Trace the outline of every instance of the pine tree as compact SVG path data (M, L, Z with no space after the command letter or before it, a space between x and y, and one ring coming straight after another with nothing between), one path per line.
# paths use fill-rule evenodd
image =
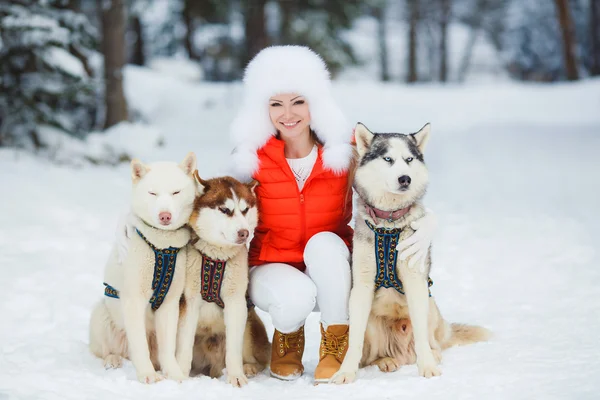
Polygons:
M93 71L88 60L97 47L97 34L85 16L73 10L69 0L12 0L10 4L0 3L0 146L18 146L30 148L43 146L38 134L40 126L47 125L52 126L72 135L81 137L94 126L96 97L98 84L92 77Z

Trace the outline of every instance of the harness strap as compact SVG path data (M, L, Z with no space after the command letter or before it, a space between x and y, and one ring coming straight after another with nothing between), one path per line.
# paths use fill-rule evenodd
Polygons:
M108 283L105 282L103 283L105 287L104 294L105 296L117 299L119 299L119 295L117 290L108 284Z
M382 288L393 288L401 294L405 294L401 280L397 275L396 265L397 263L397 252L396 248L399 241L399 237L402 230L401 228L379 228L372 225L369 221L365 220L366 225L375 233L375 256L377 264L377 272L375 278L375 290ZM433 286L433 281L428 276L428 287ZM431 291L428 295L431 296Z
M221 297L221 289L226 266L226 261L211 258L202 253L201 283L201 295L203 300L207 302L212 302L218 305L219 307L224 308L224 303ZM246 292L246 298L247 308L251 310L254 306Z
M171 247L164 249L159 249L155 246L136 228L138 234L154 252L155 256L155 262L152 283L152 287L153 293L149 301L153 311L158 310L165 298L168 292L173 279L177 256L181 248ZM119 292L114 288L105 282L105 296L119 299Z

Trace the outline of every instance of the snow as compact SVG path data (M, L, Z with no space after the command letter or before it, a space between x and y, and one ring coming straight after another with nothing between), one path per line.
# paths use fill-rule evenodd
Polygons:
M122 122L102 132L91 132L84 140L74 137L55 127L44 125L38 127L38 138L44 149L38 150L38 155L45 156L56 163L78 167L91 163L115 165L125 160L131 159L133 154L137 157L147 157L163 144L164 138L160 131L154 127L138 123ZM12 150L4 150L8 157Z
M185 58L154 57L149 63L149 67L153 70L159 72L164 76L172 76L181 79L186 79L192 81L203 80L203 71L199 63Z
M138 383L130 361L122 369L106 371L88 349L88 319L93 305L101 298L103 270L119 216L127 209L130 187L128 164L113 167L84 164L76 168L52 163L26 153L0 148L1 201L0 266L3 300L0 304L0 399L220 399L224 398L263 399L597 399L600 375L598 269L600 182L598 174L600 166L600 79L545 86L509 83L453 85L414 85L338 82L334 91L347 115L376 131L415 131L428 121L432 123L432 135L426 154L432 183L425 202L438 216L440 223L433 250L433 293L446 320L484 325L496 334L490 342L445 351L441 377L428 380L417 376L416 366L403 367L397 373L385 374L372 367L360 371L358 382L345 386L313 385L312 375L317 362L319 314L312 313L306 325L305 375L296 382L282 382L262 374L242 389L230 387L224 379L194 378L180 384L168 381L149 386ZM165 146L154 148L155 136L141 133L124 142L133 155L149 162L161 159L180 161L190 149L198 154L200 174L208 178L225 172L228 154L227 129L240 102L240 85L197 83L130 66L125 71L126 92L131 106L140 112L153 130L164 136ZM125 125L110 134L118 137L135 127ZM267 314L261 313L270 333L273 329Z
M47 54L44 60L55 68L60 69L72 76L86 80L88 76L80 60L74 56L65 49L53 46L47 50Z
M69 30L60 26L56 20L46 16L35 14L31 15L24 7L16 7L15 10L24 10L19 16L8 16L3 19L2 23L5 29L10 30L20 30L19 39L20 46L40 46L49 42L58 43L65 46L69 43Z

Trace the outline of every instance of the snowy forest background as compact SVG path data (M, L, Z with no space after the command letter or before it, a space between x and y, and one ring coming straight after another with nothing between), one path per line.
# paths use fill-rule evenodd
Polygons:
M116 163L130 158L126 151L97 134L124 121L139 122L143 116L127 102L123 87L123 68L127 64L157 68L165 72L183 69L192 81L227 82L240 80L245 64L263 47L274 44L301 44L310 46L324 57L336 79L415 83L430 82L462 83L478 79L533 81L545 83L583 79L600 74L600 0L307 0L302 1L282 0L0 0L0 147L19 147L61 160L59 143L65 143L64 134L81 140L94 132L95 150L80 150L80 156L95 163ZM78 147L79 141L69 141L69 148Z

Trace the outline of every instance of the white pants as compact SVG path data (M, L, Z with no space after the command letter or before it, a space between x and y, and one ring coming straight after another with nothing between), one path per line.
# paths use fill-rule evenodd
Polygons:
M321 320L325 328L330 325L341 324L348 324L348 303L351 286L350 255L348 248L342 239L332 232L322 232L315 235L308 241L304 251L304 261L307 269L304 273L285 263L270 263L255 267L250 272L250 282L249 291L251 300L258 308L269 313L275 329L283 333L290 333L299 329L304 323L309 314L315 309L315 303L321 312Z

